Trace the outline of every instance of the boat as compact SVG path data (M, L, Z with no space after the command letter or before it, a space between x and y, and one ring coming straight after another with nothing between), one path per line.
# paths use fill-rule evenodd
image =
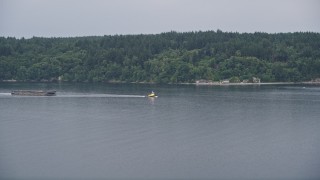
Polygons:
M18 96L54 96L56 95L56 91L54 90L47 90L49 91L43 90L15 90L11 92L11 95Z
M148 93L148 97L159 97L152 91L149 95Z

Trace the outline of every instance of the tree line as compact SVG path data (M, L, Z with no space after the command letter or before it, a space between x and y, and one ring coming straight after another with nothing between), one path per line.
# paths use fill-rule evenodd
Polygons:
M0 80L39 81L52 81L57 80L77 82L142 82L165 83L175 83L194 82L200 79L215 81L226 79L236 79L241 81L255 77L260 78L262 82L273 82L277 81L290 82L308 81L320 77L320 34L311 32L281 33L271 34L258 32L252 33L223 32L217 29L217 31L195 32L168 32L159 34L143 35L124 35L81 37L59 38L50 38L34 37L29 39L8 37L0 37Z

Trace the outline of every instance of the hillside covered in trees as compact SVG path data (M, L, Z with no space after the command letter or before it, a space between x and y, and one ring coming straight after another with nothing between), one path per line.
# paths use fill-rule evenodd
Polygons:
M58 80L80 82L108 82L113 81L171 83L194 82L199 79L215 81L226 79L242 80L257 77L263 82L273 82L277 81L290 82L308 81L320 77L320 34L308 32L271 34L263 33L238 33L224 32L219 31L195 32L189 32L183 33L171 32L153 35L120 35L93 37L47 38L34 37L30 39L21 39L0 37L0 80L40 81L45 80Z

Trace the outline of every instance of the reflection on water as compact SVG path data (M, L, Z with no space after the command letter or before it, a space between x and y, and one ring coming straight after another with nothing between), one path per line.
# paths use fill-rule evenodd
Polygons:
M215 87L175 86L95 84L46 84L0 83L0 179L168 179L319 179L320 155L320 120L320 88L316 86L271 86ZM9 92L14 89L33 89L57 89L57 97L32 97L22 98L11 96ZM153 89L162 94L159 98L150 98L143 96Z
M154 104L156 100L156 98L154 97L148 97L148 101L149 99L150 104L154 105Z

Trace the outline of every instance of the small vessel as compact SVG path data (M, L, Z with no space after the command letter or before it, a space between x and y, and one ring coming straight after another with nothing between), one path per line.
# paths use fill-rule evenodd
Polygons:
M11 95L18 96L54 96L56 95L56 91L54 90L44 91L46 90L15 90L11 92Z
M149 95L148 93L148 97L159 97L152 91Z

